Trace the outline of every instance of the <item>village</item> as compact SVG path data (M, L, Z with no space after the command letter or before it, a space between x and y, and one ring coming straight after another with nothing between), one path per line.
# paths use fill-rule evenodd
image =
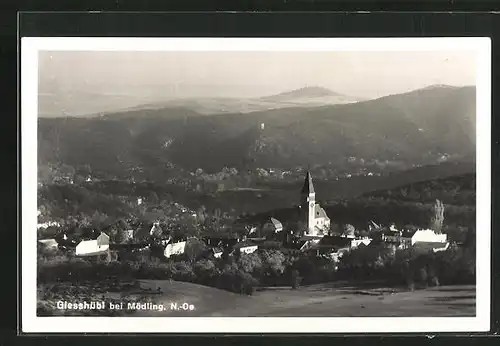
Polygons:
M272 217L260 224L243 224L243 232L209 232L196 236L173 236L164 231L159 222L153 222L150 226L122 231L119 242L111 242L109 233L104 230L97 231L92 229L80 239L62 232L57 237L37 240L42 247L50 249L60 249L74 253L74 256L109 261L113 258L120 258L124 253L150 250L151 253L162 256L167 259L184 254L187 244L194 241L201 242L205 245L205 251L197 255L197 261L201 258L218 258L235 256L273 249L278 250L286 254L308 254L327 257L336 262L345 254L355 249L375 245L382 245L394 252L399 249L413 249L423 252L437 252L447 250L450 245L446 235L432 229L420 228L408 230L396 228L394 224L384 226L372 221L367 226L368 232L359 232L351 225L346 225L343 230L334 232L331 228L331 220L316 199L316 193L312 176L308 170L305 177L303 186L300 192L300 203L296 210L303 222L297 224L295 229L285 228L280 220ZM197 214L174 202L181 212L192 214L194 218ZM40 229L56 225L52 221L37 225ZM445 208L438 200L437 206L442 214ZM138 203L143 203L139 198Z

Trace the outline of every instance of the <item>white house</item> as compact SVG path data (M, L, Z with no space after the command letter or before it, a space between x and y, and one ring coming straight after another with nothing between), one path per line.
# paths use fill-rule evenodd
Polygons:
M276 219L271 217L271 221L275 229L275 233L281 232L283 229L282 223L278 220Z
M181 241L183 242L179 242L170 244L169 243L166 247L164 251L164 255L166 258L170 258L173 255L179 255L184 253L185 249L186 241Z
M99 255L104 254L109 250L109 236L106 234L101 232L97 239L93 240L84 240L79 243L76 247L75 252L76 256L95 256Z
M47 221L49 222L39 223L37 225L37 229L45 229L49 227L60 227L60 224L58 222L52 221Z
M239 253L244 253L249 254L254 252L258 249L258 245L257 245L252 241L248 240L244 240L234 245L233 251L239 251Z
M258 246L256 245L251 245L253 246L248 246L242 247L239 249L240 253L250 254L251 253L255 252L258 248Z
M366 246L370 244L372 240L371 238L360 238L358 239L353 239L351 242L351 248L354 249L358 247L362 244Z
M446 243L447 241L447 235L445 234L439 234L434 231L430 229L422 229L416 231L411 238L411 245L415 245L415 243L420 242L441 243Z
M42 240L37 241L48 249L57 249L58 247L58 242L54 239L40 239Z
M212 252L215 258L221 258L223 253L223 249L217 247L212 249Z

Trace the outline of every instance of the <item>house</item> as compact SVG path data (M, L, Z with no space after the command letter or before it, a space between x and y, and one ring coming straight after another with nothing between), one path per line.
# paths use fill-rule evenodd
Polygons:
M109 248L109 236L106 234L101 232L101 234L94 240L83 240L76 246L75 253L76 256L96 256L104 254L108 252Z
M128 230L123 231L123 235L124 241L129 241L133 239L134 237L134 230L132 229Z
M206 235L202 238L206 245L210 247L220 247L224 249L232 248L235 245L240 241L240 238L234 235L229 234L225 233L211 233L213 234L208 234Z
M446 251L449 247L449 242L416 242L412 249L419 252L432 252L436 253L437 252Z
M281 222L278 220L272 217L271 218L271 223L273 224L274 228L274 232L277 233L282 231L283 230L283 226Z
M152 226L149 233L150 236L160 236L162 234L162 230L160 226L159 227L159 222L154 222Z
M233 248L233 252L240 253L244 253L249 254L254 252L258 249L258 245L254 242L250 240L244 240L235 244Z
M142 224L138 226L138 227L135 231L133 237L135 241L144 241L150 238L151 231L152 227L151 228L144 224Z
M47 221L49 222L39 223L37 225L37 229L46 229L50 227L58 227L62 226L57 222L53 221Z
M211 251L214 257L217 258L221 258L223 253L224 253L224 250L222 248L216 247L214 248L212 248Z
M414 245L415 243L422 242L429 242L446 243L447 241L447 235L445 234L440 234L430 229L420 229L415 232L411 238L411 245Z
M438 248L442 248L447 242L447 234L439 234L429 229L407 230L400 231L392 227L381 233L381 240L385 243L394 247L398 249L407 249L413 247L417 244L421 244L418 246L423 246L422 243L437 244L441 244Z
M308 170L301 193L301 199L300 208L303 212L307 223L307 228L303 234L313 236L323 236L330 230L330 220L325 211L316 201L315 197L316 195L311 175Z
M269 237L271 237L276 234L283 231L283 227L282 223L278 220L272 217L271 217L269 221L268 221L262 226L261 231L262 236Z
M173 255L180 255L184 253L185 249L186 241L180 241L182 242L171 243L166 246L164 252L164 257L169 258Z
M362 237L364 238L353 239L351 242L351 249L353 249L357 248L361 245L368 246L372 241L372 239L367 237Z
M58 243L55 239L42 239L37 241L47 249L57 249L59 244Z
M325 236L320 239L315 241L310 241L302 246L301 251L313 252L317 255L329 255L333 257L338 255L340 253L346 252L351 250L352 239L341 236Z

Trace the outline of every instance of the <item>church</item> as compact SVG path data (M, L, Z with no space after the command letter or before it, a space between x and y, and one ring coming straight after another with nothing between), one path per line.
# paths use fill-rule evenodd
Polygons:
M301 193L301 201L300 208L305 217L307 228L304 232L305 236L321 237L327 234L330 228L330 220L325 211L315 199L315 190L310 172L308 170Z

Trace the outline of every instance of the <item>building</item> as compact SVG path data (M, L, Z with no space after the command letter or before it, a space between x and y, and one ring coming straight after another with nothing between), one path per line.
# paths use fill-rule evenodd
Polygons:
M305 214L307 227L305 231L305 235L310 236L322 236L328 233L330 226L330 220L325 211L316 200L316 195L311 175L308 170L301 193L301 202L300 207Z
M109 249L109 236L106 234L101 232L101 234L94 240L83 240L76 246L75 253L76 256L96 256L108 253Z
M165 246L164 255L166 258L170 258L173 255L180 255L184 253L185 249L186 241L180 241L182 242L171 243Z
M353 239L351 242L351 248L354 249L359 247L360 246L367 246L371 243L372 239L367 237L365 237L363 238Z
M447 248L448 243L446 234L441 234L429 229L407 230L401 231L392 226L381 233L381 239L384 243L392 246L397 249L406 249L417 246L420 248L425 248L429 246L434 246L434 248L439 249Z
M341 257L343 253L350 251L352 247L352 239L350 238L339 236L325 236L316 243L311 246L308 250L316 252L316 255L328 255L336 260Z
M54 239L40 239L42 240L38 240L38 241L43 247L47 249L51 249L54 250L58 248L58 242Z
M237 253L242 253L249 254L254 252L258 249L258 245L254 242L250 240L245 240L238 243L233 247L233 251Z
M150 236L161 236L162 232L162 230L159 224L159 222L154 222L152 226L149 233Z
M411 238L411 244L412 246L420 242L428 242L433 243L431 242L440 243L446 243L447 241L447 235L445 234L440 234L430 229L420 229L415 232Z
M271 221L274 227L275 234L276 233L281 232L283 230L283 226L281 222L280 221L276 219L271 217Z

